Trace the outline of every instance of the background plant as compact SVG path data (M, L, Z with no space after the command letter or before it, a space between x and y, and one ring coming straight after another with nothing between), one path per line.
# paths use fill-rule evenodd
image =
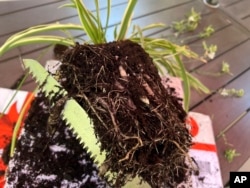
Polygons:
M204 58L214 59L215 55L215 54L217 51L217 45L213 44L212 44L208 46L206 42L204 40L202 43L203 48L205 52L204 53Z
M230 89L222 88L224 89L219 90L220 95L224 96L225 97L243 97L244 95L244 89L238 89L238 90L234 88Z
M227 148L224 152L224 156L229 163L231 163L234 159L236 157L240 156L240 153L237 153L236 149L233 147L233 145L228 142L226 137L225 134L222 134L222 137L224 141L224 143L227 147Z
M233 76L233 73L231 73L230 68L230 66L227 62L223 61L221 65L221 67L220 71L216 72L200 71L195 71L198 73L202 75L210 76L219 77L217 76L227 75L225 74L232 76Z
M197 28L199 23L201 19L201 15L192 8L190 12L187 14L185 18L179 21L174 21L172 25L173 29L175 30L177 35L181 34L186 32L193 31Z

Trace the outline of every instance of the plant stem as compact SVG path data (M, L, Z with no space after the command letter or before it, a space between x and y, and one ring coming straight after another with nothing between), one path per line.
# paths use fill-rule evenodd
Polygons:
M12 137L11 142L10 157L13 157L15 147L18 133L20 129L22 122L24 118L25 113L27 110L30 104L34 97L34 95L32 94L31 93L23 106L19 115L16 123L14 128ZM36 92L38 88L39 87L37 87L33 93L36 93Z

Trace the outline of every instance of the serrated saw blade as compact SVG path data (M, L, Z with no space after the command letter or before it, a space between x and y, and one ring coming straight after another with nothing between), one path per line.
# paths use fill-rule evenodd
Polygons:
M95 135L93 125L92 125L88 116L81 106L73 99L69 99L66 103L63 110L62 114L62 118L68 123L73 132L84 146L87 147L86 149L91 152L92 156L94 159L96 163L101 164L104 162L105 158L103 154L101 156L100 144L97 139Z
M28 69L29 72L35 80L40 86L43 85L42 90L43 91L45 92L46 97L52 98L53 94L51 93L58 93L59 91L63 93L62 94L66 95L68 93L64 90L63 90L59 83L52 77L49 73L40 63L35 60L31 59L24 59L23 61L25 69Z
M63 120L65 120L67 124L76 136L80 142L91 156L98 167L104 162L105 158L105 153L101 154L100 145L95 135L94 129L87 114L79 104L73 99L68 99L65 104L64 108L61 114ZM31 74L38 84L42 86L41 90L44 91L47 97L52 98L53 94L60 92L64 95L67 95L67 91L63 89L61 85L52 77L40 63L32 59L24 59L23 61L25 69L28 69Z

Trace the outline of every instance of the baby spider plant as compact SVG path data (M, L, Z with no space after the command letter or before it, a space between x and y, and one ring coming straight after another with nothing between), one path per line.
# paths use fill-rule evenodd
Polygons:
M240 156L241 154L237 152L233 145L228 142L226 137L225 134L222 134L222 137L226 146L227 146L227 148L224 152L224 156L229 163L231 163L234 159L236 157Z

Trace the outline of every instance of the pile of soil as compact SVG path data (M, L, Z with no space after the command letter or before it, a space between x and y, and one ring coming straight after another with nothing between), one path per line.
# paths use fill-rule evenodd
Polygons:
M27 118L25 122L25 125L21 136L17 143L16 149L13 157L9 162L6 186L6 188L41 187L50 187L73 188L78 188L83 187L89 188L98 187L103 188L108 187L106 181L98 176L98 169L89 155L69 129L63 120L59 119L57 125L53 127L53 131L49 131L51 127L48 127L48 119L50 115L51 103L45 96L43 93L40 93L33 102ZM52 100L58 100L61 96L57 96Z
M64 53L61 65L55 76L61 84L68 92L68 97L74 98L85 110L93 122L96 135L101 144L101 149L106 151L105 170L99 172L92 160L62 120L58 118L58 123L52 129L48 124L50 109L62 98L58 94L52 101L48 101L41 92L35 100L25 124L25 131L19 140L15 155L9 165L8 185L15 185L15 187L25 187L25 185L48 187L106 187L106 172L110 171L116 174L108 184L112 187L121 187L130 179L137 175L153 187L175 187L180 183L188 179L192 170L187 159L187 153L191 145L191 136L185 124L186 114L182 107L178 98L173 95L174 89L164 87L152 60L139 44L127 40L104 44L92 45L82 45L78 44ZM59 117L60 110L54 115Z

